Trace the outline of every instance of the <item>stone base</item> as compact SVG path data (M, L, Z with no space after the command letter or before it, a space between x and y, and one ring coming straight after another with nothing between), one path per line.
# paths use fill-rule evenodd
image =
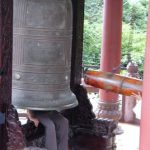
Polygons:
M114 102L110 102L106 101L105 103L105 101L101 101L99 104L99 110L97 114L98 119L99 118L106 119L104 118L109 119L111 119L117 121L121 118L122 113L121 108L121 101Z

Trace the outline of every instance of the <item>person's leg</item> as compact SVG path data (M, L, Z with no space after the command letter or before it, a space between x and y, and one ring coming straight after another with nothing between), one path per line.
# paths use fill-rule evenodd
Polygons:
M54 112L51 112L49 116L50 116L50 119L54 122L56 130L57 143L57 147L58 149L56 150L68 150L68 135L69 125L68 120L64 117L58 112L56 111L52 111Z
M41 123L42 124L44 125L45 129L45 141L46 139L45 144L45 148L48 150L58 150L57 147L56 132L55 126L53 121L51 120L47 114L40 114L38 115L37 116L37 117Z

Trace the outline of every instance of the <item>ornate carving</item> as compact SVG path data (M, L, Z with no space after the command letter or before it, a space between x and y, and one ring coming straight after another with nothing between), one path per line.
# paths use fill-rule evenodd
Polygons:
M44 137L45 131L44 127L41 123L37 126L39 127L35 127L34 123L33 122L28 120L28 122L24 125L22 126L23 132L25 136L25 143L27 147L33 146L35 147L44 148L45 144L45 135Z
M93 122L94 126L93 131L94 131L94 135L98 136L99 137L107 138L108 139L115 136L114 130L117 128L117 122L111 119L94 119Z
M86 89L79 85L76 85L75 89L74 87L74 92L78 100L79 105L77 107L64 111L63 114L66 118L68 118L69 121L71 126L74 128L74 127L85 128L92 128L93 124L92 121L95 117L94 113L92 111L92 106L87 96L87 94Z
M113 130L117 127L116 121L112 119L96 119L94 114L92 111L92 106L87 96L87 92L86 91L82 86L78 85L75 89L75 93L77 97L79 104L77 107L69 110L67 110L63 113L68 119L70 123L70 127L73 135L75 135L88 134L102 137L105 136L110 137L114 136ZM118 113L118 107L120 106L114 105L111 110L112 112L115 108L116 109ZM104 106L103 110L105 108ZM72 136L71 134L70 136Z
M7 146L7 150L21 150L25 147L24 138L22 131L21 125L19 121L17 112L13 106L9 106L7 112L6 121L7 129L8 139Z

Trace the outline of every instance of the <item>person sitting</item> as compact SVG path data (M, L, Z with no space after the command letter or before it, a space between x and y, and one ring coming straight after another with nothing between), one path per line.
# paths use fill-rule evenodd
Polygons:
M42 135L40 131L41 130L44 134L44 138L43 138L45 142L44 144L44 148L45 148L48 150L68 150L68 136L69 124L67 119L58 112L56 111L43 111L27 110L28 119L34 124L34 130L36 131L35 135L36 134L38 133ZM27 130L26 133L26 138L29 139L28 132ZM29 146L40 146L37 144L32 144ZM37 136L36 135L34 140L35 140Z

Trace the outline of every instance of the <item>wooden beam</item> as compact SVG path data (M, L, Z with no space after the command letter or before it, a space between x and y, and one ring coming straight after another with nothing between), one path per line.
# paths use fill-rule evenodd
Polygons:
M81 83L82 69L82 59L83 43L83 31L84 15L84 0L72 0L73 8L73 32L72 49L72 58L71 63L72 61L71 70L71 89L73 90L76 84L80 84Z

